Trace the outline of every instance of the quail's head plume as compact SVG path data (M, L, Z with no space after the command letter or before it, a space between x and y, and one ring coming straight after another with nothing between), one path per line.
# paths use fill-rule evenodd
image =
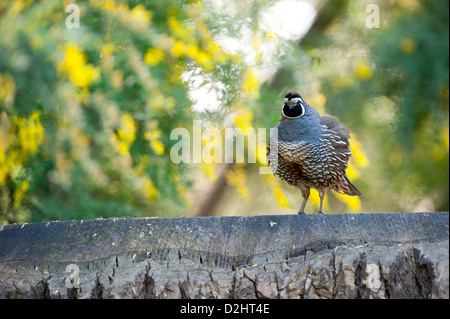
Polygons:
M348 178L346 174L347 163L351 155L349 148L349 130L335 118L329 115L320 116L316 110L303 100L298 92L288 92L285 96L284 103L281 110L281 118L277 126L277 134L272 134L267 147L267 158L273 173L278 176L292 186L298 188L304 198L298 214L304 214L305 205L309 197L311 188L317 189L320 197L320 208L319 213L323 213L323 199L327 190L332 190L349 196L360 196L361 194Z

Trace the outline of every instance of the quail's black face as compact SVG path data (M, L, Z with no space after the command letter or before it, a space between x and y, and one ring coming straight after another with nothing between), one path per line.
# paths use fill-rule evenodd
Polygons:
M282 108L282 115L287 118L297 118L303 116L305 112L305 109L303 105L303 100L300 95L299 93L290 91L292 92L288 92L285 96L285 102Z

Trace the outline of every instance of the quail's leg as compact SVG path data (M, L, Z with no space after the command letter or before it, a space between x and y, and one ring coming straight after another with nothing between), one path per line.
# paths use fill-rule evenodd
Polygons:
M298 213L299 214L305 214L304 209L306 205L306 203L308 199L309 198L304 198L300 209Z
M301 207L298 213L299 214L305 214L304 210L306 205L306 203L308 199L310 194L310 190L308 189L300 191L302 192L303 200Z
M318 191L320 199L320 208L318 213L320 214L324 214L323 208L323 204L325 193L325 191Z

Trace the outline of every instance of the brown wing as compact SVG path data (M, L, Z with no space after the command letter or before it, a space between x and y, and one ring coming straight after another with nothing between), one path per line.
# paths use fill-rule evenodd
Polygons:
M328 126L327 127L327 128L335 132L337 136L339 136L340 140L344 141L347 149L348 150L349 145L349 141L348 141L350 137L348 129L334 117L330 115L324 115L320 117L320 124Z
M332 157L335 164L338 164L339 169L343 174L343 178L337 186L335 190L341 193L354 196L360 196L361 194L351 182L345 174L345 170L347 167L347 163L351 155L349 148L349 141L350 137L348 129L334 117L329 115L320 116L320 124L326 126L325 133L328 142L331 142L332 152L337 153ZM330 134L330 136L326 135L326 134Z

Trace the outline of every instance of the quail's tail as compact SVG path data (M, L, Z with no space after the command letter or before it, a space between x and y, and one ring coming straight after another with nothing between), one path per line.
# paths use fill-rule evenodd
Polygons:
M344 178L337 189L334 189L338 192L346 195L355 196L361 196L361 194L359 190L352 184L346 175L344 175Z

